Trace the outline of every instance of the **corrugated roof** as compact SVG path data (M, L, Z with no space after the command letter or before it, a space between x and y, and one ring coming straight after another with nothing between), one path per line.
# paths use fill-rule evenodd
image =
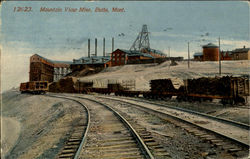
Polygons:
M59 64L57 63L64 64L72 64L72 62L70 61L61 61L51 60L41 56L37 54L32 55L34 56L35 55L53 64Z
M196 54L195 52L193 56L203 56L203 53L201 52L196 52Z
M203 48L218 48L218 46L212 43L208 43L207 45L203 45Z
M41 56L37 54L35 54L31 56L34 56L35 55L45 60L51 63L53 63L53 61Z
M122 49L118 49L124 52L129 56L142 56L146 57L155 58L149 54L140 52L141 51L128 50Z
M150 49L150 53L151 52L164 56L166 56L166 54L165 54L161 51L160 50Z
M73 64L73 62L69 61L52 61L53 63L58 64Z
M106 57L102 56L94 56L92 57L82 57L78 59L74 60L73 59L73 64L102 64L106 63L110 61L110 56L104 56Z
M240 52L244 53L247 53L250 49L250 48L238 48L234 50L231 52L236 53L242 53Z

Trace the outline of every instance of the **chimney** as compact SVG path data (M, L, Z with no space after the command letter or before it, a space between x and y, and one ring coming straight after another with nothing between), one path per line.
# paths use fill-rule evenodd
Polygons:
M95 38L95 56L97 56L97 38Z
M103 38L103 57L105 57L105 38Z
M88 39L88 56L90 59L90 39Z
M112 37L112 53L114 50L114 37Z

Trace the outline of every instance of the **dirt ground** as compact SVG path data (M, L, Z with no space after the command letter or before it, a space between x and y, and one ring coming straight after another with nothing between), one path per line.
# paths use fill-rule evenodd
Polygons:
M3 154L7 154L7 153L13 146L16 142L19 136L21 129L21 125L19 121L18 121L14 118L5 117L1 117L2 121L2 126L1 141L2 139L1 144L2 152Z
M54 158L61 149L63 145L70 133L71 129L74 125L85 113L82 107L76 103L72 101L38 95L33 95L21 94L18 92L13 91L9 91L3 94L2 121L2 126L3 150L2 158L17 158L21 159L36 158L40 159L49 158Z
M183 108L209 114L215 116L223 118L228 119L239 122L247 124L250 124L250 111L249 100L247 105L236 105L232 106L228 105L223 106L218 100L214 100L213 102L188 102L178 102L174 99L172 99L168 101L152 100L150 101L155 102L157 102L163 104L169 105L171 106Z

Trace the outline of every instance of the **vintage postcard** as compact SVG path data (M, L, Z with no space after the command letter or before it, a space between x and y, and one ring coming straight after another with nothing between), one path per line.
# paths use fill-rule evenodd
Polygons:
M86 159L206 159L224 159L249 158L249 69L250 56L249 33L249 1L243 1L60 1L2 1L0 6L1 92L1 159L46 159L63 158Z

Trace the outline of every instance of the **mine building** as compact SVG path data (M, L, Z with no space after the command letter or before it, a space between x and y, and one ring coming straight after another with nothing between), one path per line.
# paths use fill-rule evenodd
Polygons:
M197 61L203 61L203 53L201 52L198 52L194 53L193 57L194 55L194 60Z
M118 66L128 64L134 62L132 61L136 61L144 59L151 59L154 57L149 54L143 53L138 51L134 51L121 49L119 49L115 50L115 51L111 53L111 66Z
M103 68L105 68L111 66L110 57L111 56L93 56L91 57L82 57L78 59L73 59L73 63L71 64L71 68L72 70L85 68L86 67Z
M221 60L233 60L232 53L232 51L221 51Z
M162 59L166 57L162 52L154 50L151 55L151 53L146 53L138 51L132 50L118 49L111 53L111 66L118 66L128 64L135 64L152 63L162 61L162 62L167 59ZM159 59L162 58L161 60Z
M66 75L70 73L71 72L70 65L71 63L72 65L72 62L66 61L53 61L54 65L54 77L53 81L55 81L55 82L59 80L65 76Z
M153 63L157 62L158 63L163 62L167 60L166 58L167 56L163 53L161 51L150 48L149 35L149 33L147 29L147 25L144 24L141 31L136 38L129 50L123 49L117 49L111 53L111 66L118 66L128 64L138 64Z
M56 61L50 60L37 54L35 54L30 57L30 68L29 77L29 81L46 81L51 82L59 80L61 78L70 72L71 72L70 67L69 67L71 62L61 61Z
M238 48L232 51L232 58L235 60L250 60L250 48L246 48L245 46L242 48Z
M203 46L203 61L219 61L219 47L216 45L212 43L208 43L208 44Z

